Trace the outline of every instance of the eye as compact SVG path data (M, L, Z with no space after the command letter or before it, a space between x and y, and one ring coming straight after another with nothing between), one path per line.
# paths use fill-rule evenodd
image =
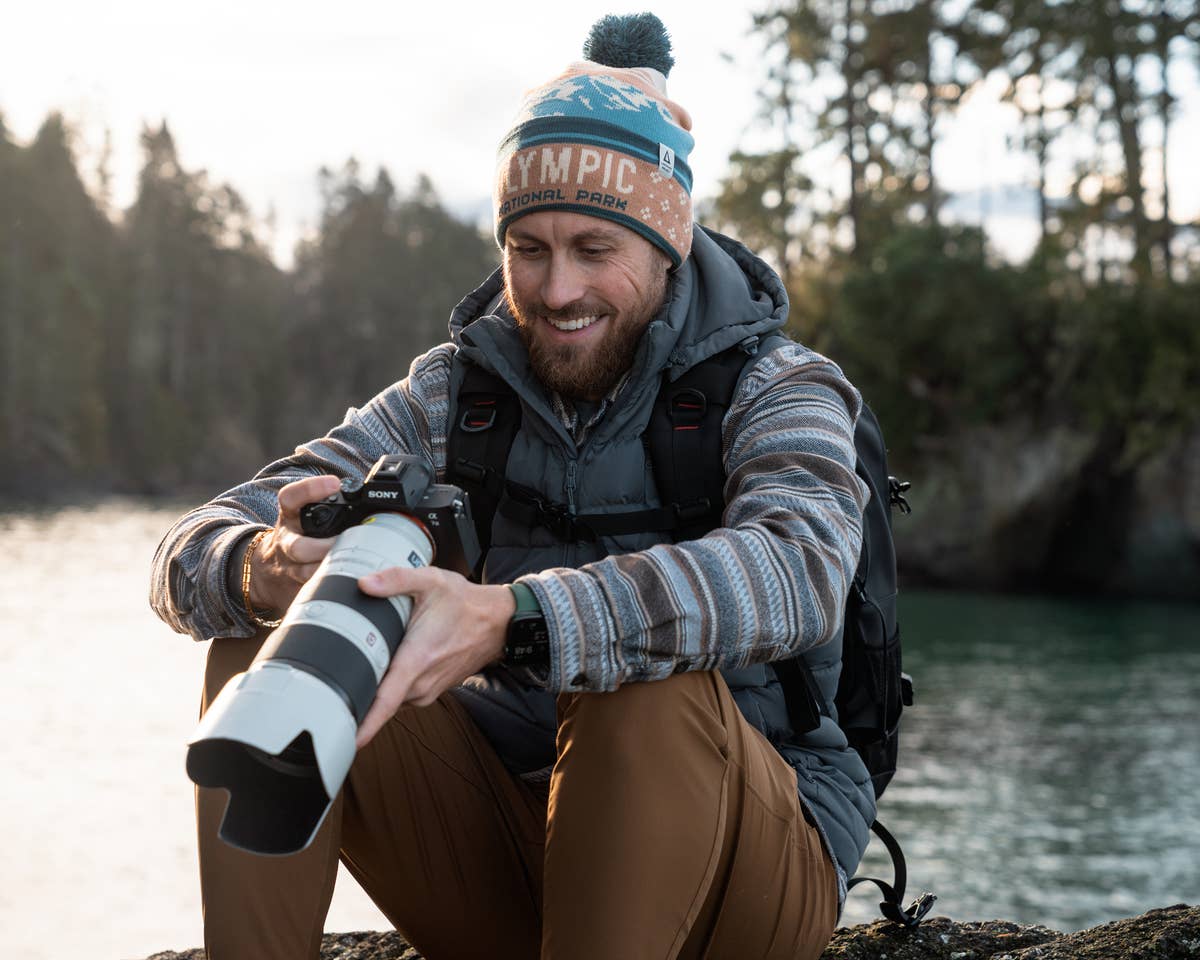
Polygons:
M527 259L535 257L541 253L542 247L537 244L521 243L523 244L515 244L510 247L510 251L516 256Z
M588 246L581 248L581 253L586 257L590 259L597 259L604 256L608 251L607 247Z

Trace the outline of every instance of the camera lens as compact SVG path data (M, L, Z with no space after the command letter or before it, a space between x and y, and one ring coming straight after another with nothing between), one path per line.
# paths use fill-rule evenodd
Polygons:
M231 844L258 853L291 853L308 845L340 788L355 754L355 733L402 638L412 608L409 597L375 598L362 593L356 585L361 576L399 565L422 567L432 562L432 544L422 525L402 513L379 513L340 534L314 576L305 585L248 670L231 679L205 715L188 746L188 775L200 786L225 788L231 794L219 835Z

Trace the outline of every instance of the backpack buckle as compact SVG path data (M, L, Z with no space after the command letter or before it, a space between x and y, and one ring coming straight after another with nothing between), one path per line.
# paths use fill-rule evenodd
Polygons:
M484 485L486 480L488 471L486 467L473 461L464 458L460 458L456 461L455 466L460 478L479 485Z
M559 540L565 542L595 542L596 538L595 533L584 523L571 513L565 505L550 503L540 500L537 505L542 524Z
M907 500L903 494L911 488L911 483L907 481L902 481L893 476L888 476L889 494L889 501L890 505L898 507L903 514L911 514L911 508Z
M885 900L880 902L879 907L885 918L909 929L917 928L930 910L937 899L936 895L926 892L911 903L906 909L900 907L899 903Z
M702 498L683 504L673 504L677 518L682 522L687 523L702 518L710 512L711 504L709 498Z
M700 424L707 410L707 399L702 392L694 388L684 388L672 394L668 409L668 414L674 430L694 430L699 429Z
M496 400L487 400L474 402L463 414L460 420L460 429L467 433L478 433L489 429L494 425L496 418Z
M507 488L509 497L528 511L527 522L535 523L549 530L556 539L565 542L593 542L597 539L596 534L565 505L549 501L532 488L510 483Z

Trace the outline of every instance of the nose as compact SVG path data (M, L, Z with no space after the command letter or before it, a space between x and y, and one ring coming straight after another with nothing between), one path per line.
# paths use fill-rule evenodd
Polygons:
M577 301L583 297L586 286L583 273L569 256L556 255L551 257L542 283L541 298L546 307L551 310L560 310Z

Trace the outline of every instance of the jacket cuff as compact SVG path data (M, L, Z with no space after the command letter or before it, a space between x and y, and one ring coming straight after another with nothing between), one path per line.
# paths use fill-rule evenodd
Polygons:
M547 688L559 692L599 692L616 690L620 683L620 671L616 655L616 629L599 583L576 570L551 570L524 577L520 581L532 590L543 612L550 638L550 662ZM568 590L563 576L571 576L572 588Z
M269 528L259 524L232 527L218 535L213 546L215 564L211 565L215 575L210 595L216 597L228 627L209 633L213 636L250 637L261 628L251 621L245 608L241 585L242 567L245 551L251 537L260 531Z

